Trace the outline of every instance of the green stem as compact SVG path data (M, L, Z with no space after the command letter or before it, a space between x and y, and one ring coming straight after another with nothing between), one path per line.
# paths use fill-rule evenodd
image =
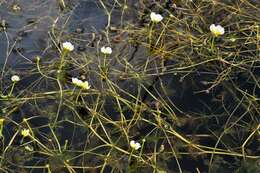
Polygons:
M3 123L0 123L0 138L4 137L3 136L2 132L3 130Z
M106 67L106 63L107 55L104 55L103 64L104 70Z
M152 35L154 24L154 22L152 22L151 27L149 31L149 36L148 37L149 43L148 47L149 45L149 51L153 50L152 49L152 45L151 47L152 41Z
M65 59L65 55L66 57L67 51L65 50L63 50L60 59L61 57L60 64L58 71L58 81L61 77L62 69L64 65Z
M139 155L140 158L143 152L144 145L145 141L145 140L146 139L142 140L142 144L141 149Z
M105 54L104 56L102 68L101 67L102 71L102 74L105 80L107 77L108 68L107 59L107 55Z
M127 170L130 171L129 169L131 169L129 167L131 159L134 149L133 148L128 159L128 166Z
M215 37L213 37L211 43L211 51L214 52L214 45Z
M16 83L17 82L13 82L12 87L8 95L9 98L11 95L12 95L14 87Z

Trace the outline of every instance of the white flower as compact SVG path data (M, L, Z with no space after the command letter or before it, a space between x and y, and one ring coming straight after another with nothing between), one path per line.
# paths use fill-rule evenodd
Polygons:
M88 81L86 81L82 83L81 86L82 88L86 90L90 89L90 86Z
M72 78L72 83L76 85L79 85L82 81L76 78Z
M150 17L152 22L158 23L159 22L163 20L163 17L159 14L154 13L156 12L151 12Z
M109 47L104 47L104 45L101 49L101 52L104 54L111 54L112 53L112 49Z
M13 82L17 82L20 81L20 77L17 75L13 75L11 78L12 83Z
M87 90L90 89L91 86L90 86L88 81L84 81L83 83L83 81L76 78L72 78L72 83L77 86L82 88L83 89Z
M220 25L211 24L210 26L210 30L215 37L216 35L216 37L224 34L225 33L224 28Z
M141 147L140 143L136 142L133 140L131 140L130 143L130 147L135 150L137 150Z
M64 42L63 44L62 42L62 46L64 50L69 51L73 51L74 49L74 45L73 47L72 43L68 42Z
M24 129L21 131L21 135L24 137L26 137L30 135L30 133L29 129Z

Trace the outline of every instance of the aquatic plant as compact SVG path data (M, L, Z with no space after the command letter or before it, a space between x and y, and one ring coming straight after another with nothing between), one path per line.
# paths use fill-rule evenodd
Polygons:
M137 149L141 148L141 144L133 140L131 140L130 143L130 147L135 150L139 150Z
M42 1L27 0L23 2L19 1L0 1L0 35L1 39L0 49L1 57L4 57L0 80L1 95L0 100L0 172L67 172L71 173L82 172L117 173L129 172L148 173L152 172L167 173L201 172L214 173L246 172L259 173L260 98L259 69L259 5L254 1L200 1L196 0L170 1L166 0L154 1L143 0L87 1L54 1L50 0ZM17 5L22 9L12 10L13 4Z
M112 49L109 47L103 47L105 46L101 47L101 52L106 55L112 54Z
M214 36L218 37L219 36L224 34L225 32L224 28L220 25L211 24L210 26L210 30Z
M88 81L84 81L83 83L83 81L76 78L72 78L72 83L77 86L82 88L83 89L87 90L90 89L90 85L89 85Z
M22 129L21 134L23 137L26 137L30 135L30 130L28 129Z
M62 42L62 46L63 50L68 51L70 52L74 50L74 45L72 43L68 42L64 42L63 44Z
M163 17L161 15L154 12L151 12L150 17L152 22L158 23L159 22L163 20Z
M20 81L20 77L17 75L13 75L11 78L12 83L13 82L17 82Z

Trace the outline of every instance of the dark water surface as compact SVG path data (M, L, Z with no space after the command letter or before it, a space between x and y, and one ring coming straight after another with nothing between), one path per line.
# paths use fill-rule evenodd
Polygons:
M58 15L59 10L56 1L52 0L22 0L20 1L16 1L17 3L10 1L1 4L0 9L0 17L1 21L5 20L6 26L6 34L2 31L0 36L1 40L0 45L0 61L2 65L8 57L8 64L13 66L16 62L25 61L29 61L33 56L41 54L47 46L48 38L48 31L52 24L54 17ZM6 52L7 50L11 52L7 58ZM7 43L7 38L9 42L9 46Z
M69 2L64 10L61 10L59 3L55 0L21 0L17 1L5 1L0 4L0 19L4 26L1 26L1 31L6 26L6 33L0 31L0 64L4 64L7 58L7 63L12 66L21 62L30 62L35 55L43 55L50 47L51 40L50 33L55 30L57 34L57 39L64 38L69 40L68 36L74 34L73 39L78 38L77 42L82 42L85 44L90 43L94 33L97 34L104 30L107 25L107 16L103 7L98 0L73 0ZM115 8L112 13L112 20L111 24L115 26L121 24L121 11ZM127 16L127 21L132 20L130 15ZM7 51L11 53L7 57ZM80 50L85 48L80 47ZM132 0L131 4L135 2Z

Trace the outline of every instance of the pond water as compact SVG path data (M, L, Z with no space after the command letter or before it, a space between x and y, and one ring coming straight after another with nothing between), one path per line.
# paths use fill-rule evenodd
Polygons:
M35 55L42 55L47 51L48 51L51 40L50 35L53 28L58 33L61 34L56 37L59 37L74 34L80 34L80 38L86 42L89 42L88 38L92 37L92 33L98 33L105 29L107 22L107 17L100 3L94 0L80 0L70 1L62 12L59 3L55 0L21 0L19 1L10 1L2 2L0 6L0 18L2 23L7 28L6 33L1 32L0 39L1 39L0 46L1 51L0 54L0 61L2 65L8 57L8 64L13 66L18 62L30 62ZM119 12L117 15L113 15L114 21L120 21ZM7 58L6 51L11 52Z

